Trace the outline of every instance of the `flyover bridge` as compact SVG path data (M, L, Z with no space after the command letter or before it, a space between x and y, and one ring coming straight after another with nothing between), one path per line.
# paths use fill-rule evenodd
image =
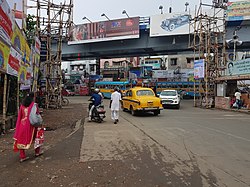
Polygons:
M150 37L150 22L149 17L145 18L140 18L139 27L139 38L127 39L116 40L77 44L70 45L65 41L62 46L62 60L67 61L71 61L75 60L79 58L84 59L90 59L109 58L141 56L148 56L167 55L185 53L190 53L194 51L189 47L189 34L179 35L160 36L156 37ZM238 34L243 43L241 46L237 46L237 50L245 51L250 49L250 38L248 34L249 25L246 25L238 31ZM238 26L237 22L227 22L226 31L227 29L226 38L231 40L234 30ZM228 51L233 51L233 47L228 46ZM55 44L51 48L56 48Z

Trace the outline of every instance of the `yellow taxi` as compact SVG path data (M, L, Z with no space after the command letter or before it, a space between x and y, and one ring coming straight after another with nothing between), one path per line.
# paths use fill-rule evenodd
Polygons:
M157 116L163 108L161 102L161 100L157 97L155 95L152 89L151 88L136 87L129 89L125 94L125 95L122 99L122 106L124 111L128 110L129 111L130 111L132 115L136 115L139 112L153 112L154 115Z

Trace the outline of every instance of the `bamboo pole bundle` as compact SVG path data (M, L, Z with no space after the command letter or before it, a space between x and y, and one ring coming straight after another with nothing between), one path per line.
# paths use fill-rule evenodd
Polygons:
M5 74L4 77L4 84L3 99L3 124L2 129L4 134L5 132L6 127L7 115L7 109L6 105L7 101L6 102L7 96L7 82L8 84L7 78L7 74Z

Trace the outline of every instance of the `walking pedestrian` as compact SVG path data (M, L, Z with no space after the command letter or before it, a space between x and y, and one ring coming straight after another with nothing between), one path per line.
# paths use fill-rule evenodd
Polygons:
M119 88L116 87L114 90L114 91L111 95L110 105L111 111L111 118L114 122L114 124L118 124L117 123L119 120L119 115L120 103L122 99L121 98L121 94L119 92Z
M13 147L15 152L20 152L20 162L23 162L29 159L29 157L26 157L25 150L29 149L30 148L32 143L36 137L37 132L39 127L35 127L31 125L29 117L33 106L35 104L34 101L34 93L32 92L25 97L20 107L16 124L16 127L14 137L14 147ZM40 151L40 146L38 146L35 150L35 156L39 156L43 154ZM38 107L36 111L38 114L39 112Z
M238 89L237 89L234 95L235 95L236 99L237 108L240 109L241 107L241 94Z

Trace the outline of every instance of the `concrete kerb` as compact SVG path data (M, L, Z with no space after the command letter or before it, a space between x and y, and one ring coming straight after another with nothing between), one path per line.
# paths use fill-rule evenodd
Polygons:
M249 115L250 114L250 110L247 110L243 109L245 110L241 109L229 109L215 108L200 108L202 109L217 110L223 111L234 112L248 114Z
M250 114L250 110L234 109L224 109L214 108L218 110L228 111L241 113Z

